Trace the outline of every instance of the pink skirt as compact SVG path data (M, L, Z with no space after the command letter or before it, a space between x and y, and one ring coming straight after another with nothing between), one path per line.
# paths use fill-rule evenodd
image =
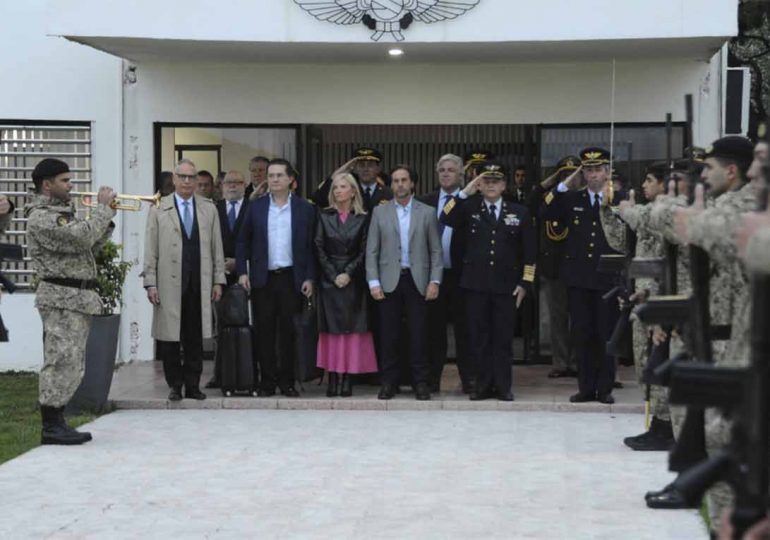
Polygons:
M369 331L365 333L339 334L320 333L317 348L317 366L330 372L339 373L370 373L378 371L372 335Z

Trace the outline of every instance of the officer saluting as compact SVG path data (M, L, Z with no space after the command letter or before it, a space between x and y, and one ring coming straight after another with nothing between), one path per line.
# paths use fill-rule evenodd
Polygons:
M610 180L610 156L606 149L591 147L580 151L581 166L545 197L544 218L551 221L556 220L566 223L569 228L561 274L568 288L568 302L571 325L571 332L578 368L578 392L569 399L573 402L598 401L609 404L615 401L611 394L615 377L615 360L606 354L605 345L610 336L618 313L611 304L602 300L602 296L613 287L611 275L599 273L597 269L600 256L606 254L615 254L608 244L601 225L600 208L602 204L607 204L605 186ZM579 181L581 172L586 182L586 189L578 191L568 191L573 183Z
M340 174L352 173L359 183L365 210L369 213L377 206L392 199L393 195L384 176L382 169L382 154L376 149L369 147L359 147L354 152L352 158L336 170L326 179L320 185L311 198L320 209L329 207L328 197L333 178Z
M489 161L478 165L479 175L465 187L463 191L445 205L440 221L464 236L465 251L459 286L467 291L467 310L472 357L476 360L477 381L469 399L480 400L492 397L492 389L496 388L498 400L512 401L511 347L514 333L516 309L530 290L534 280L536 255L534 231L529 211L525 206L503 200L502 195L506 187L506 174L502 165Z

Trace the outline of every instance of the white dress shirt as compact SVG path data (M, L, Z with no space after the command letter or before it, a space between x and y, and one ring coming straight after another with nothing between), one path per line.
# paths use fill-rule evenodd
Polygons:
M392 202L396 209L400 240L400 265L402 269L406 268L410 268L409 257L409 230L411 219L412 204L415 197L411 197L407 206L400 205L394 198ZM381 287L380 280L370 280L368 284L370 289Z
M451 254L450 252L453 230L450 226L444 226L441 239L442 245L444 269L451 269ZM445 204L452 198L456 196L461 192L459 188L450 194L442 190L439 191L439 198L437 208L437 219L440 219Z
M268 244L268 269L271 270L293 266L292 241L291 212L291 193L284 207L279 207L275 202L271 193L270 198L267 228Z

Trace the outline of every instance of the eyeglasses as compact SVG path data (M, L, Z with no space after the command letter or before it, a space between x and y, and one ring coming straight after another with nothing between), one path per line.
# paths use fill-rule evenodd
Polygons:
M196 174L189 175L185 174L176 174L177 178L183 182L192 182L196 180L197 176Z

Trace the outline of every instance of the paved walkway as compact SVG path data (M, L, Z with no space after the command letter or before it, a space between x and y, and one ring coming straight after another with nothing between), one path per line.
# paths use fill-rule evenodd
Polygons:
M326 398L324 385L319 386L317 382L305 383L300 398L286 398L279 396L270 398L234 397L224 398L219 389L205 390L209 398L204 401L185 400L175 403L166 400L169 390L164 380L161 362L138 362L123 366L116 372L109 398L117 409L295 409L398 410L482 410L629 413L643 413L642 395L636 382L633 368L621 367L618 371L618 379L625 387L612 392L617 402L611 406L598 403L569 403L569 396L577 391L576 378L548 379L546 375L551 368L545 365L515 365L513 369L515 402L499 402L495 399L472 403L460 390L459 377L455 365L447 365L444 370L440 394L435 394L430 402L417 402L407 386L401 388L405 391L389 402L376 399L379 387L368 385L355 386L353 398ZM201 385L211 378L214 363L206 361Z
M178 411L118 411L101 418L89 426L96 440L82 447L40 447L0 467L0 538L106 538L413 539L579 539L691 540L708 537L696 511L650 511L643 506L644 489L660 487L669 480L663 453L634 453L622 447L621 437L640 431L641 415L444 411L374 411L182 410Z

